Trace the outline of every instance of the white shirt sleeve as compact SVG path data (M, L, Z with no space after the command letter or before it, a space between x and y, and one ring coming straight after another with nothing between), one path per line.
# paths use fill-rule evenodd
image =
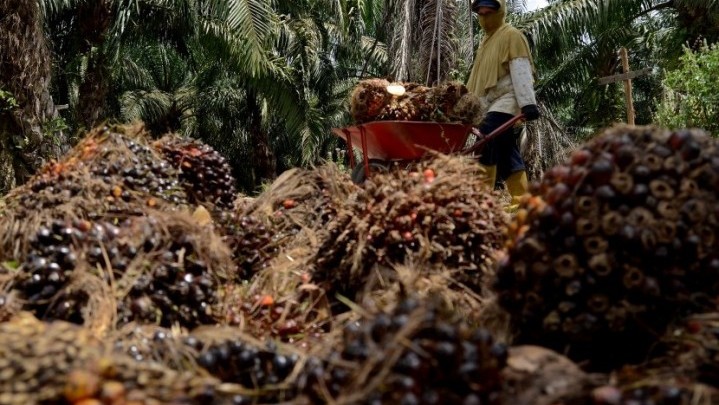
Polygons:
M537 104L534 88L534 82L532 68L531 64L528 58L514 58L509 63L509 68L515 95L518 104L520 108L528 105Z

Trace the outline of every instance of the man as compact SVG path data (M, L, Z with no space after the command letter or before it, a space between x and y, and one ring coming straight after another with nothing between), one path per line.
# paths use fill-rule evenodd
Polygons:
M533 64L527 40L521 32L505 22L506 0L473 0L472 11L478 14L481 27L485 32L485 36L478 50L467 85L468 89L479 96L486 114L479 127L480 133L489 134L516 115L522 112L527 120L537 120L540 115L536 102L533 84ZM512 128L492 140L485 146L480 157L480 162L485 168L488 175L487 183L492 190L498 178L504 180L512 199L512 208L516 208L522 195L528 193L528 183L525 166L517 144L517 137Z

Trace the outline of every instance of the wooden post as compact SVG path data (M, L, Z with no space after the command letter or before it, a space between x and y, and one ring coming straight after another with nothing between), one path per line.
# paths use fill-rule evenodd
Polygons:
M635 113L633 104L632 83L631 79L626 79L628 80L624 80L625 92L625 96L627 112L627 123L630 125L635 125ZM624 73L626 74L630 72L627 48L621 47L620 54Z
M624 72L620 74L604 77L598 79L600 85L605 85L622 81L624 81L626 106L627 110L627 123L631 125L635 125L635 112L633 104L632 83L632 79L641 76L651 74L653 68L646 68L635 71L630 71L629 68L628 53L626 48L622 47L620 51L620 55Z

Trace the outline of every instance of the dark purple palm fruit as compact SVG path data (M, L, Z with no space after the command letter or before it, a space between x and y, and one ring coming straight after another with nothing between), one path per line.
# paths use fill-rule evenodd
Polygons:
M541 181L532 187L533 196L525 200L510 230L511 237L506 256L500 263L495 283L500 303L510 314L518 333L518 342L544 345L569 354L573 360L591 360L590 367L601 367L642 360L649 346L676 316L712 305L711 298L719 286L719 152L716 141L700 131L669 131L651 127L618 126L591 140L573 154L568 162L550 169Z
M347 324L340 342L322 357L308 360L298 383L302 393L314 403L338 402L363 404L386 403L426 403L499 404L502 381L501 372L507 361L507 351L504 345L495 343L490 333L482 329L472 329L453 313L427 301L423 302L410 298L403 298L394 310L380 313Z
M169 135L155 142L154 145L179 173L180 180L184 185L191 203L210 203L223 208L232 208L236 193L235 181L231 168L222 155L210 146L198 140L182 138L177 136Z
M31 240L29 253L9 285L22 297L26 309L32 311L40 318L65 320L77 323L86 323L96 314L98 302L115 301L117 323L121 325L134 321L148 322L165 326L177 324L190 328L200 325L217 323L220 303L218 285L228 277L232 264L230 254L211 229L199 226L183 215L174 213L163 214L158 212L144 217L132 217L116 225L105 221L94 222L81 220L70 221L56 220L41 228Z

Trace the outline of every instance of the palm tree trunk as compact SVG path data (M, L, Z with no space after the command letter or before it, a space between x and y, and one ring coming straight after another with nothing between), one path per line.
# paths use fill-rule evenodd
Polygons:
M0 4L0 88L12 94L18 105L0 111L0 167L2 171L0 178L0 194L23 182L39 168L46 159L58 157L69 148L67 136L60 130L47 134L42 126L60 117L50 94L51 62L51 55L43 30L42 15L36 0L2 0Z
M115 17L109 0L97 0L84 3L78 11L79 31L85 45L83 52L89 58L87 70L79 87L79 97L76 112L77 122L86 128L90 128L106 117L106 102L109 91L108 77L110 77L107 58L101 47L105 41L108 31Z
M276 162L274 154L269 142L269 134L262 124L262 118L260 105L257 96L254 92L250 91L247 96L247 103L249 114L250 147L252 148L253 185L256 187L266 180L270 180L276 177Z

